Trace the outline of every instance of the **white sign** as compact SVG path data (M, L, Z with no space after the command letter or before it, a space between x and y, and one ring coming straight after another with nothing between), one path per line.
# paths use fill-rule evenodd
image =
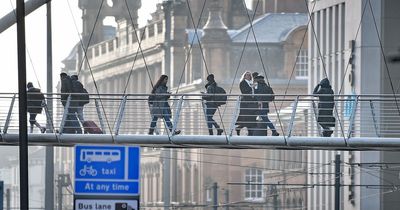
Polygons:
M138 210L138 201L136 200L116 200L96 199L76 199L75 202L75 210Z

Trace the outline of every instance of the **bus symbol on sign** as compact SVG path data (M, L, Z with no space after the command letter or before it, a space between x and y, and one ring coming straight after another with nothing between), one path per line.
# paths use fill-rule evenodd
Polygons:
M121 154L120 150L112 149L82 149L80 153L80 161L89 163L94 162L108 162L106 163L116 162L121 160Z

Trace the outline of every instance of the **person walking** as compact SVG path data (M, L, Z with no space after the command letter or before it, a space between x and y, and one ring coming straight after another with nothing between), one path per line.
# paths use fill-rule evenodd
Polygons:
M202 99L206 101L206 113L207 125L209 133L209 135L213 135L213 125L217 130L217 135L221 135L223 133L223 129L221 129L217 122L213 119L213 117L218 107L218 104L214 101L216 101L215 96L209 94L216 94L217 84L215 81L214 76L215 75L211 74L207 76L207 83L205 86L207 95L202 96Z
M247 127L248 131L248 135L251 136L253 135L253 129L257 128L256 118L257 104L254 97L254 96L251 95L255 93L254 92L252 81L252 73L248 71L247 71L242 74L240 81L239 87L242 94L247 94L242 96L241 97L240 106L240 110L239 115L236 122L237 127L235 129L237 133L237 135L240 135L240 131L242 127Z
M259 114L263 122L265 122L267 127L271 129L272 133L272 136L279 136L279 133L277 132L275 127L268 117L269 109L269 102L273 101L274 99L274 93L272 89L269 85L265 83L264 77L260 75L259 75L254 78L254 80L257 84L257 88L255 88L255 90L256 98L258 102ZM264 94L262 95L256 95L258 94Z
M34 125L40 129L41 133L45 133L46 129L46 127L42 126L37 122L36 117L38 113L39 115L42 111L42 105L44 102L45 98L43 94L38 88L35 88L31 82L27 82L27 110L30 116L29 118L30 126L30 131L32 134Z
M334 127L335 127L335 119L333 115L334 101L334 95L333 97L334 92L332 88L328 79L329 78L325 78L320 81L320 83L313 89L313 94L315 94L319 97L318 110L318 114L317 121L322 128L323 128L323 137L329 137L331 136L333 132L334 131L329 128Z
M72 88L72 81L70 76L63 72L60 74L61 86L61 102L64 107L64 112L66 112L66 116L63 133L82 133L82 130L78 120L75 113L76 113L77 102L71 98L70 101L67 111L65 108L67 104L68 99L73 91Z
M152 116L152 120L150 126L148 134L152 136L156 127L157 121L159 118L163 118L168 127L171 133L172 132L173 126L170 120L171 116L171 109L168 100L170 97L168 90L167 84L168 82L168 76L166 75L161 75L157 82L154 86L151 92L153 95L149 98L149 102L150 110ZM181 131L176 129L173 135L178 135Z
M83 85L78 79L78 75L72 75L71 78L72 93L74 93L72 96L72 101L73 99L75 105L74 110L76 111L77 115L78 118L81 124L82 125L83 125L85 121L84 119L84 115L83 111L84 107L85 104L89 103L89 99L88 94Z

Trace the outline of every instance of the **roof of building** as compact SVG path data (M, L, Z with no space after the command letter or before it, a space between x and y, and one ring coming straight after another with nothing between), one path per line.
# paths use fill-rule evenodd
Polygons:
M286 40L291 32L295 30L300 27L306 27L308 20L307 14L301 13L268 13L256 19L253 23L254 31L256 35L256 39L258 43L279 43ZM234 43L245 43L247 34L251 28L251 24L248 24L237 30L228 30L228 34L231 38ZM198 40L195 34L195 29L187 29L188 39L189 45L193 41L194 44L199 44ZM255 43L254 35L253 37L252 32L251 30L248 38L247 43ZM203 35L203 29L197 29L197 33L200 40Z
M258 43L278 43L286 40L289 34L294 30L300 27L307 26L308 18L307 14L301 13L269 13L260 17L253 22L253 28L256 35L256 39ZM251 25L247 23L247 25L238 30L232 37L232 41L238 43L246 41L246 37L248 33L251 29ZM251 30L248 38L247 43L255 43L255 40Z

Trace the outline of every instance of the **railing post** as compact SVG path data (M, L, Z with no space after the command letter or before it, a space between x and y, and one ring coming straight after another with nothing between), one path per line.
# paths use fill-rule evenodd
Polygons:
M178 105L176 109L173 121L173 127L171 133L172 131L172 135L174 134L179 122L180 114L180 113L182 109L183 100L184 96L181 96L178 102Z
M101 129L102 129L104 135L105 133L106 135L106 131L104 123L102 113L101 115L101 110L97 99L95 99L95 105L99 121Z
M318 131L318 135L321 136L321 129L319 125L318 126L318 121L317 108L316 108L314 100L312 100L312 105L314 113L316 124L317 129Z
M374 108L374 104L373 106L372 100L370 100L370 104L371 112L374 124L374 126L377 137L379 137L377 122L375 115Z
M48 126L49 126L49 128L53 133L54 131L54 129L52 116L49 111L48 107L45 101L46 100L43 100L41 106L44 107L45 112Z
M115 128L114 129L114 134L117 135L119 134L119 131L122 120L124 115L123 114L124 112L127 99L127 95L123 96L118 114L118 116Z
M14 94L13 98L12 98L8 114L7 115L6 121L4 126L3 133L6 134L9 126L12 112L16 97L16 94Z
M60 128L59 133L62 134L64 129L65 123L65 122L67 119L67 117L69 113L68 109L69 111L69 108L71 99L71 95L69 95L67 99L66 104L64 108L64 111L62 119L60 126Z
M299 98L299 96L297 96L294 102L292 109L291 119L289 123L288 132L288 137L290 137L292 132L293 127L296 114L297 107Z
M352 112L350 118L350 122L348 131L347 138L350 138L353 132L353 129L355 117L356 112L359 98L359 97L358 95L355 99L355 100Z
M233 131L235 128L236 121L239 113L240 107L240 100L241 96L238 96L237 100L236 101L235 107L232 117L229 133L228 132L229 136L232 136L233 135Z

